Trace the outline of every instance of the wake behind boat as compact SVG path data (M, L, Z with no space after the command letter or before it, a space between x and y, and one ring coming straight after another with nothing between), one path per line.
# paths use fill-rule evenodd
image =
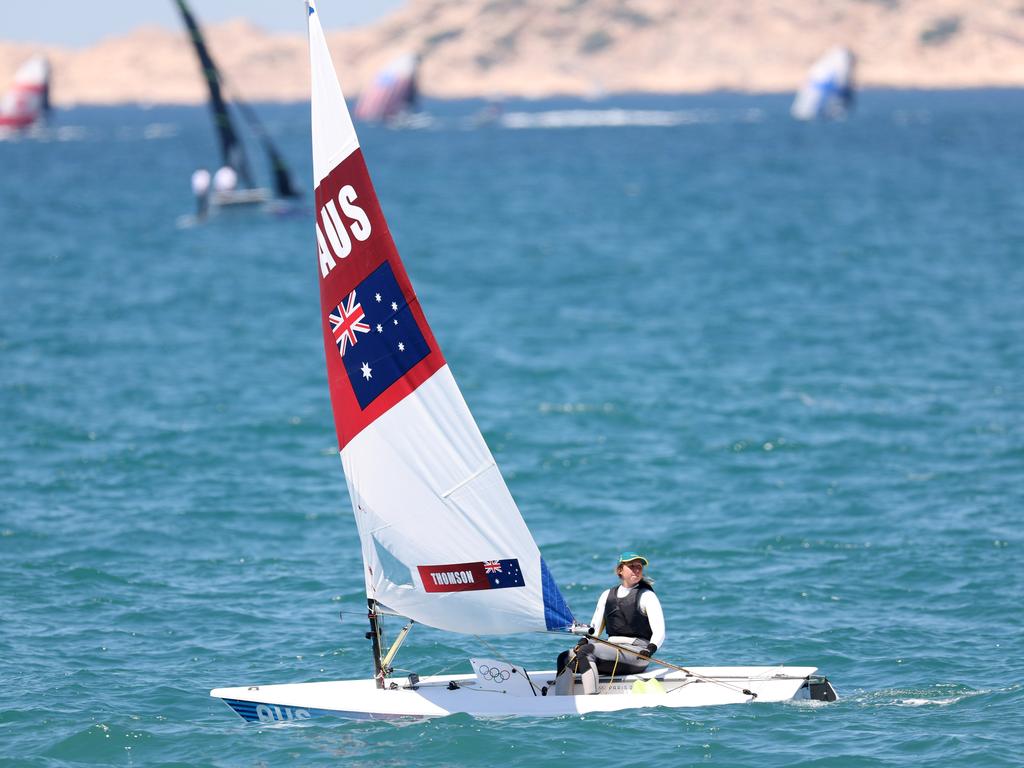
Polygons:
M683 667L652 656L650 671L599 678L596 695L583 695L583 681L564 673L567 692L557 693L555 671L528 671L508 659L470 658L471 674L392 678L395 657L415 623L474 636L535 632L553 633L571 642L577 634L627 652L577 623L504 481L432 333L392 239L371 182L347 106L331 63L315 3L307 4L312 81L312 139L321 312L329 385L340 455L358 529L363 562L374 676L364 680L218 688L210 692L248 721L294 721L325 714L360 719L424 718L463 712L475 716L554 716L655 707L675 708L802 699L835 700L834 690L812 667ZM384 639L382 616L402 616L408 621L389 646Z

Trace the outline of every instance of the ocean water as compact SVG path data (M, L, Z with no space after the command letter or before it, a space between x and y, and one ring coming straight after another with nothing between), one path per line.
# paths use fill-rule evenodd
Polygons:
M13 766L550 765L583 762L742 766L1019 766L1024 745L1024 538L1021 525L1024 476L1024 107L1018 91L933 93L867 92L847 123L803 125L788 120L788 98L727 95L508 105L522 128L466 129L474 103L430 104L440 123L428 131L361 129L363 148L396 241L439 342L549 564L578 618L587 619L621 549L646 552L668 619L665 657L686 664L813 664L830 677L842 698L833 705L769 704L544 720L452 718L402 725L321 719L285 726L247 725L207 692L215 686L367 677L370 667L358 542L338 461L325 379L311 217L226 216L190 229L176 224L192 208L187 178L197 164L213 162L213 137L205 109L82 109L60 112L47 138L0 143L0 764ZM477 640L417 627L397 663L419 674L466 670ZM261 108L305 188L311 175L306 105ZM489 639L506 657L550 668L562 641L531 636Z

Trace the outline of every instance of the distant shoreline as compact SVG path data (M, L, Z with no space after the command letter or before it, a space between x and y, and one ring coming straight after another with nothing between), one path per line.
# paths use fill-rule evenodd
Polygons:
M840 43L857 54L855 82L868 89L940 91L1024 88L1024 15L1011 8L964 0L830 3L794 0L783 8L774 0L720 0L712 7L669 0L645 0L642 8L625 9L620 0L589 0L581 4L558 5L541 0L437 2L433 0L409 0L403 6L368 26L327 32L332 57L347 97L354 97L397 55L415 52L422 57L419 85L424 96L441 99L594 97L625 94L679 95L725 92L764 94L795 92L822 53ZM82 49L42 46L54 66L52 98L54 105L197 104L206 100L204 80L184 30L145 27ZM309 63L305 35L269 33L242 19L204 26L204 37L230 90L249 101L288 103L304 101L309 89ZM22 60L41 49L34 45L0 42L0 90Z
M596 109L601 106L635 100L644 100L709 97L772 97L787 98L793 96L795 91L743 91L727 89L702 91L660 92L627 92L606 94L597 99L573 94L562 94L539 97L510 96L501 100L486 96L445 97L423 96L427 113L431 103L443 105L500 103L507 105L541 105L546 103L561 102L585 107L589 105ZM1003 92L1016 94L1024 91L1024 86L983 85L964 87L897 87L875 86L858 89L858 95L887 94L937 94L996 93ZM122 101L118 102L85 102L55 105L56 111L71 111L81 108L132 108L143 110L169 108L207 108L205 101L183 101L151 102ZM309 105L309 99L255 99L247 103L276 106ZM353 106L353 99L349 99L349 107Z

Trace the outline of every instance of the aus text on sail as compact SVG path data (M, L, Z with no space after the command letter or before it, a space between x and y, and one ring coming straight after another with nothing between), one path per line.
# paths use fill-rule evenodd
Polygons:
M370 223L364 209L354 204L358 197L353 185L344 185L339 191L335 199L330 199L321 208L317 217L317 236L319 260L322 277L326 277L337 265L337 261L348 257L352 251L353 243L349 233L359 241L366 241L371 233ZM341 219L343 214L347 220ZM340 205L341 213L337 210Z

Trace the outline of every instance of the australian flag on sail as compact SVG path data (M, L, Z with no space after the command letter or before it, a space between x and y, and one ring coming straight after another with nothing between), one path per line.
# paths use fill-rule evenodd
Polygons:
M345 369L359 404L363 409L427 355L430 350L402 293L389 263L385 261L329 312L327 317Z

